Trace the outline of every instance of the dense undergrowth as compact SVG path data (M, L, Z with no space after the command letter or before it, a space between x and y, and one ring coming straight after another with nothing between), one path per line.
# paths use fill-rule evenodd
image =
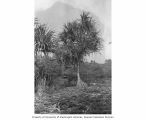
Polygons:
M62 77L61 72L61 68L57 62L57 61L53 60L53 61L46 57L39 59L36 58L35 67L35 113L38 114L70 114L110 114L111 112L111 60L107 61L103 64L99 64L94 62L82 64L80 70L81 79L85 82L87 83L88 87L85 89L81 89L76 87L77 80L76 71L75 73L76 70L72 67L65 68L65 78Z
M48 93L47 90L42 91L41 90L42 94L36 94L35 97L35 113L38 114L111 114L111 88L109 80L108 81L107 83L91 86L90 86L86 89L80 89L76 87L67 87L63 89L58 90L51 93Z
M45 82L44 84L49 87L54 87L54 89L61 89L67 87L75 86L77 81L76 69L73 68L73 66L66 67L64 71L64 73L66 77L65 79L63 78L62 77L61 71L62 71L60 66L57 61L53 60L52 60L48 57L44 57L42 58L35 58L35 92L37 92L38 86L39 86L42 79L46 81L43 82ZM97 82L104 83L104 79L110 79L111 77L111 60L107 60L104 64L100 64L93 62L90 63L86 62L82 64L81 63L80 70L80 76L83 81L89 85L93 82Z

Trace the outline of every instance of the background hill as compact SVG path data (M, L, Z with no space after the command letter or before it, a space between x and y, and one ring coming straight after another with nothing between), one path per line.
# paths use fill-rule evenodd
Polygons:
M42 23L48 24L49 27L57 32L59 32L63 26L63 24L64 24L68 22L76 19L80 17L80 15L82 12L82 10L80 9L75 8L72 6L71 5L60 2L56 2L53 6L45 10L38 11L35 13L35 17L37 17L40 21ZM91 14L97 22L98 24L99 22L101 27L102 25L99 21L97 16L92 13Z

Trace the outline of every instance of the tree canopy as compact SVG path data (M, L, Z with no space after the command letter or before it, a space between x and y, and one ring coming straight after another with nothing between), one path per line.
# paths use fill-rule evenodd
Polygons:
M60 34L60 38L63 43L63 44L67 49L68 50L73 61L71 62L75 62L75 63L80 61L83 60L83 56L86 56L84 55L89 54L96 51L100 51L102 47L102 40L100 36L100 31L97 31L95 25L95 21L89 15L89 13L84 12L81 14L81 18L72 22L68 22L68 23L64 25L64 29L63 30Z
M35 39L35 54L39 53L40 52L44 53L45 54L46 54L53 51L53 48L52 50L54 43L53 45L54 31L50 30L47 26L48 25L42 24L38 24L37 22L34 30L35 36L34 41Z

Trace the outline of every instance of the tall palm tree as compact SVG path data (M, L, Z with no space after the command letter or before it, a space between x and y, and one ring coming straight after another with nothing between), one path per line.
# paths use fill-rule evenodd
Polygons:
M71 58L70 61L71 64L75 64L77 67L77 86L81 88L88 86L81 80L80 75L80 64L83 60L84 56L93 52L97 52L101 50L102 46L102 38L100 37L100 33L95 27L95 22L91 16L90 18L90 14L86 12L84 12L79 16L82 18L72 21L74 22L68 22L68 23L64 25L64 29L63 30L60 34L60 39L67 50L68 52L68 56Z

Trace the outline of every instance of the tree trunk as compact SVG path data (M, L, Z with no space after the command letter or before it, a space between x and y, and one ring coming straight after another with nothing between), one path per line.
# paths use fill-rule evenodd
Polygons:
M64 61L62 59L61 70L61 76L63 77L64 76L64 72L65 68Z
M77 67L77 87L82 88L86 88L87 86L87 84L81 80L79 70L79 66L80 66L78 62Z

